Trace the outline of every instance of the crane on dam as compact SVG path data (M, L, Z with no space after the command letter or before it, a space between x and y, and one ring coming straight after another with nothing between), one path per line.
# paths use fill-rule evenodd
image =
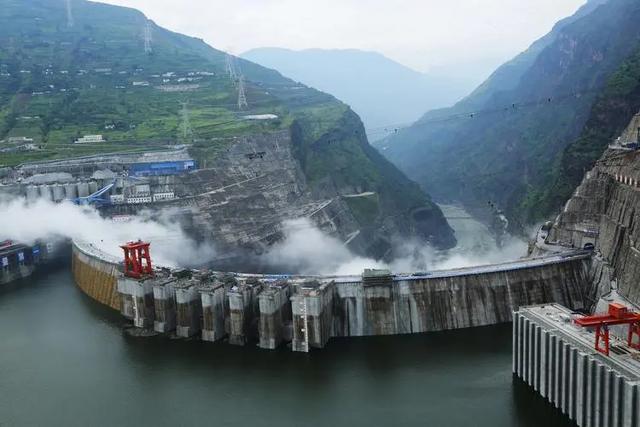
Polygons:
M139 240L136 242L129 242L121 247L124 253L124 275L132 278L139 279L145 276L149 276L153 275L153 269L150 254L150 243Z
M628 346L640 350L640 342L636 342L633 338L638 337L640 340L640 313L631 312L626 306L618 303L610 303L608 313L589 316L579 317L573 321L578 325L584 327L595 327L595 350L608 356L610 351L610 340L609 327L619 325L629 325L627 341Z

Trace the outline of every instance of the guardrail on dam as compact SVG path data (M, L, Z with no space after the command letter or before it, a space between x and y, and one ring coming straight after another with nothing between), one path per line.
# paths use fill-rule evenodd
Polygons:
M512 321L512 312L521 306L556 302L576 310L585 309L583 293L586 286L590 253L577 252L487 266L435 272L423 276L373 275L331 277L269 276L206 272L196 272L190 277L157 274L154 279L138 280L124 277L119 260L102 254L89 244L73 242L73 271L76 283L91 298L120 312L137 326L183 337L200 337L204 340L215 341L228 337L230 344L257 343L260 347L273 349L286 342L291 342L293 351L307 351L311 348L321 348L333 337L404 334L490 325Z

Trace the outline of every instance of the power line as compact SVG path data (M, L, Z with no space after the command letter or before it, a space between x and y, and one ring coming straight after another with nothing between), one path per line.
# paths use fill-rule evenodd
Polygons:
M147 20L145 24L144 33L144 51L147 55L148 54L152 53L152 31L151 24L149 20Z
M187 141L189 136L193 137L193 130L191 126L188 107L188 102L181 102L182 108L180 113L181 117L181 129L182 137L183 141Z
M518 112L528 108L550 106L567 99L577 99L590 94L601 92L601 90L589 90L541 98L535 100L514 102L505 106L486 109L475 110L440 116L429 119L424 119L414 123L396 123L365 129L366 133L371 136L382 134L396 134L407 127L418 128L433 124L462 120L471 120L490 115L504 113ZM273 99L269 99L252 101L252 105L271 104L282 101L288 109L317 104L323 101L334 101L330 95L319 92L315 95L292 98L279 98L275 94ZM221 104L209 105L213 107L235 107L241 110L248 107L245 88L243 97L239 89L238 102L234 104ZM327 124L335 124L337 120L306 119L318 125ZM236 122L236 120L207 126L218 126ZM295 105L287 105L287 103L295 103ZM191 129L189 122L187 129ZM326 143L333 143L329 139ZM243 75L240 81L244 82ZM185 129L183 125L183 136ZM353 133L359 134L357 130ZM242 84L243 88L247 86Z
M238 92L238 97L237 106L239 111L244 111L242 110L248 109L248 105L247 101L245 83L245 79L240 67L240 65L235 62L235 58L231 57L232 61L232 65L235 65L235 73L237 82Z
M552 97L543 98L535 100L522 102L516 102L506 106L469 112L465 112L442 116L431 119L423 120L412 124L413 128L417 128L428 125L458 120L467 120L476 119L483 116L499 113L507 113L520 111L527 108L539 106L547 106L555 104L563 100L573 98L579 98L591 93L600 92L595 90L592 90ZM400 124L396 123L390 125L373 128L366 128L365 131L368 135L374 135L377 133L397 133L403 128L397 127ZM183 103L182 118L183 116L182 129L182 135L186 139L189 134L194 134L190 124L188 110L184 116L185 106ZM327 95L321 93L313 97L300 97L304 102L299 103L298 106L317 104L318 102L317 98L321 98L326 99ZM327 124L335 124L336 120L318 120L308 119L313 123L318 125ZM213 127L222 126L228 124L236 123L238 119L209 125L207 127ZM218 104L213 106L217 107L226 106L234 106L239 107L242 103L240 98L238 104ZM256 101L251 104L258 104L262 102L274 103L279 99ZM72 146L68 144L45 144L51 146L55 145L62 146ZM335 141L327 140L326 142L330 144ZM186 128L184 119L186 116Z
M499 107L485 109L471 110L447 115L443 115L429 119L420 120L416 122L390 123L390 124L367 128L364 129L368 135L383 134L391 134L396 133L408 127L414 128L436 123L440 123L459 120L465 120L476 119L484 116L502 113L518 112L528 108L555 105L562 101L569 99L577 99L590 94L602 92L600 90L588 90L584 91L568 93L551 97L547 97L526 101L518 101ZM293 108L308 105L318 104L322 101L335 101L330 95L323 93L319 93L312 96L303 96L292 98L286 98L273 95L275 99L269 99L252 101L252 105L268 104L276 102L284 102L286 107L292 108L293 107L285 104L289 102L295 104ZM331 124L337 122L334 120L320 120L309 119L309 121L318 124ZM228 107L237 106L237 104L216 104L215 107Z
M248 108L248 105L245 90L245 84L243 75L240 75L239 79L238 80L238 110L242 111Z
M242 110L248 109L248 104L246 95L246 91L245 80L241 70L238 64L237 64L234 56L228 53L226 55L226 70L229 77L232 83L237 86L238 94L237 104L236 105L239 111L244 111Z
M377 134L392 134L397 133L407 127L416 128L431 124L466 119L476 119L483 116L502 113L506 113L520 111L527 108L548 106L557 104L562 101L569 99L578 99L584 96L595 93L600 93L601 89L578 91L555 96L539 98L534 100L512 102L511 104L487 109L473 110L442 116L435 117L430 119L419 120L414 123L400 123L385 125L374 128L367 128L368 135Z
M227 52L226 57L226 67L227 73L229 77L233 84L235 84L237 79L237 77L235 67L235 60L233 56Z

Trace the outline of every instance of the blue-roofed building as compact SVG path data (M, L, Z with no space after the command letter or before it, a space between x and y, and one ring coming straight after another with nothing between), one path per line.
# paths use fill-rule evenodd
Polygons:
M178 161L152 162L148 163L136 163L131 165L129 169L129 175L139 177L150 176L173 175L183 174L198 168L195 160L180 160Z

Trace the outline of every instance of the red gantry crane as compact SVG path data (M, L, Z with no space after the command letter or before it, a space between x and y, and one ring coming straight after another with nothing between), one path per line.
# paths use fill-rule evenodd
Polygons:
M631 312L626 306L618 303L609 303L608 313L589 316L579 317L574 320L576 324L585 327L595 327L595 350L608 356L610 347L609 332L609 327L619 325L629 325L627 342L629 347L640 350L640 313ZM638 342L633 338L638 337Z
M124 272L125 276L139 279L144 275L152 275L153 273L152 265L150 255L150 243L140 241L136 242L130 242L120 247L124 250Z

